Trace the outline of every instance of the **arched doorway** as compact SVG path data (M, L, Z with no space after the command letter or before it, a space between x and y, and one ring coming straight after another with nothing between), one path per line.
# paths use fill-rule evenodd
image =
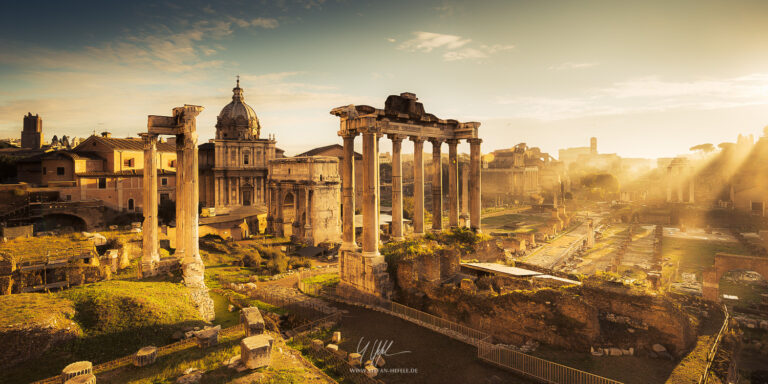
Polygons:
M753 271L764 279L768 276L768 258L752 256L718 253L715 257L715 261L713 266L703 272L703 297L708 300L713 301L719 301L722 297L722 292L720 292L721 279L728 273L732 271Z
M293 224L296 218L295 215L295 209L296 199L294 193L289 192L284 196L281 208L283 215L283 233L285 237L291 237L293 234Z
M718 290L723 302L733 308L738 312L749 312L768 307L768 282L764 276L755 271L740 269L734 269L728 271L723 274L719 282Z
M51 214L45 215L35 223L35 231L51 231L55 230L74 231L78 232L87 230L87 225L84 219L78 216L67 214L55 213L57 214Z

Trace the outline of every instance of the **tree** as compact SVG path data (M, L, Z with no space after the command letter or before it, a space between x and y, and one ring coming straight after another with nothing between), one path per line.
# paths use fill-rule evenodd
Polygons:
M714 151L715 149L714 145L710 143L704 143L706 144L702 144L696 145L690 148L690 150L696 152L709 153Z

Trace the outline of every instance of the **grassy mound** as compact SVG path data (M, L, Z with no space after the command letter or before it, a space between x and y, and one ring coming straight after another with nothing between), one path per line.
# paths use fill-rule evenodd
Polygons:
M0 298L0 338L14 336L6 327L16 323L21 319L28 323L42 322L53 317L59 329L77 330L78 335L53 344L50 334L47 339L49 348L36 355L29 355L25 361L4 371L5 378L13 382L28 382L56 375L66 364L79 360L87 360L96 364L134 353L143 346L152 345L160 346L173 342L173 333L204 324L188 295L187 289L179 284L159 282L105 281L77 287L54 294L39 293L7 296ZM30 348L22 337L15 345L21 352Z
M146 282L106 281L77 287L63 291L59 295L75 303L76 313L76 321L82 325L89 334L110 334L136 330L141 328L174 325L188 321L200 320L200 316L188 294L186 288L181 285L165 282Z
M47 294L17 294L0 296L0 345L4 346L0 351L0 368L9 367L23 361L36 358L53 347L71 342L82 335L81 327L72 320L75 315L74 304L68 300L63 300Z

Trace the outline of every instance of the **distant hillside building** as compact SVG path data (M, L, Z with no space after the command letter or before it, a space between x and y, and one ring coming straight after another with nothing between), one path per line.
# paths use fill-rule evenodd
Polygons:
M17 161L17 169L19 181L57 191L61 200L68 201L86 201L101 200L106 207L119 211L130 212L141 212L142 205L143 149L143 142L141 138L112 138L110 134L105 132L100 136L91 136L72 150L62 150L46 152ZM161 141L158 145L158 200L175 200L175 180L176 150L175 145Z
M21 147L29 149L38 149L42 148L44 141L42 126L42 120L37 114L33 116L30 112L28 115L24 116L23 123L23 129L21 135Z
M239 207L257 206L264 207L266 203L268 168L269 161L281 156L282 151L275 148L274 138L260 139L261 126L255 112L244 100L244 95L238 79L237 84L233 91L232 101L222 109L217 119L215 139L199 146L200 190L200 203L205 207L215 207L217 212L227 212Z
M526 143L521 143L512 148L495 151L483 157L487 162L487 167L483 168L482 188L483 198L490 201L503 202L510 200L524 200L530 196L546 191L560 193L560 186L564 178L564 168L562 162L554 160L548 153L544 153L537 147L528 147Z

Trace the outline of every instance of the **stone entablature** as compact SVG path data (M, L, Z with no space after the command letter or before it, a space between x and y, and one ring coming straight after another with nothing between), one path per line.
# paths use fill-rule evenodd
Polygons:
M311 156L277 159L270 161L268 186L269 192L267 227L269 232L279 236L290 236L293 240L315 245L325 241L336 242L340 241L340 178L338 172L338 159L334 157Z

